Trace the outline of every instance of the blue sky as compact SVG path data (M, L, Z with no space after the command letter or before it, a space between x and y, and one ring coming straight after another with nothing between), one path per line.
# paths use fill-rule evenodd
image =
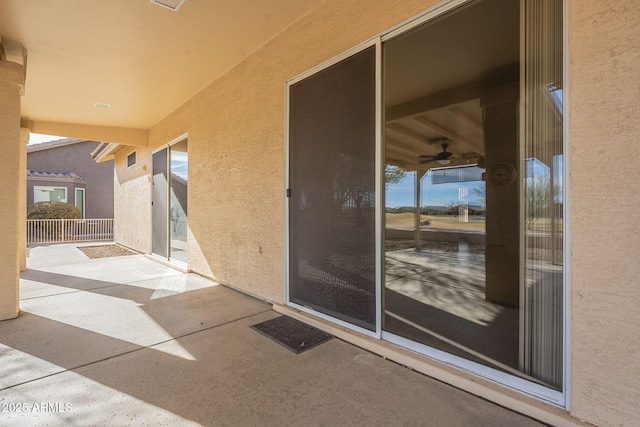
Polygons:
M482 204L475 189L479 189L484 186L484 182L479 181L471 182L460 182L432 185L429 173L422 178L421 185L421 206L445 206L458 200L458 188L468 188L468 194L467 203L475 205L480 205ZM414 197L415 174L410 171L401 181L396 184L392 184L387 187L385 195L385 207L411 206L415 206ZM527 162L529 176L548 176L550 172L549 167L537 159ZM562 155L556 155L554 158L554 168L555 182L558 183L562 182Z
M185 152L175 151L171 150L171 172L177 175L186 180L188 180L188 154Z
M421 185L421 205L426 206L445 206L451 202L457 202L459 192L458 188L468 188L468 193L467 203L471 204L480 205L481 203L474 189L483 187L485 182L461 182L440 184L432 185L429 173L422 178ZM388 185L385 196L385 207L415 206L414 197L415 187L414 189L415 173L409 173L399 183Z

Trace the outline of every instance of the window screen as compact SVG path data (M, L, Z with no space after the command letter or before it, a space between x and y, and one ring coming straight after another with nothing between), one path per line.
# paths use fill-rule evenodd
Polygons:
M375 61L376 54L375 47L371 47L290 86L290 114L289 161L291 197L289 201L289 301L367 329L375 330L376 308L375 281Z

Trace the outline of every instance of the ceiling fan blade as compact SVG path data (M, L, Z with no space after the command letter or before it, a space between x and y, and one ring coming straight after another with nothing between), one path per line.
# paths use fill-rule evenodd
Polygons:
M428 160L423 160L418 162L418 164L423 164L430 163L436 160L434 159L426 159Z
M434 159L438 156L432 155L419 155L418 158L427 159Z

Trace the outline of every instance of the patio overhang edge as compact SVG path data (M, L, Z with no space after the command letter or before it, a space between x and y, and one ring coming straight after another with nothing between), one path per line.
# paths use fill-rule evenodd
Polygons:
M51 122L35 120L28 120L28 126L31 132L75 138L135 146L148 146L148 130L144 129L118 127L86 124L66 123Z

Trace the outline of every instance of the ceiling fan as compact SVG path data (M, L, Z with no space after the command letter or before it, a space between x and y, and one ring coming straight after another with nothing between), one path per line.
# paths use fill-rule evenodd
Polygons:
M434 155L421 155L417 158L422 159L418 164L423 164L432 162L437 161L441 165L445 166L451 163L451 157L453 153L447 151L448 144L448 138L442 138L438 140L444 141L441 144L443 151Z

